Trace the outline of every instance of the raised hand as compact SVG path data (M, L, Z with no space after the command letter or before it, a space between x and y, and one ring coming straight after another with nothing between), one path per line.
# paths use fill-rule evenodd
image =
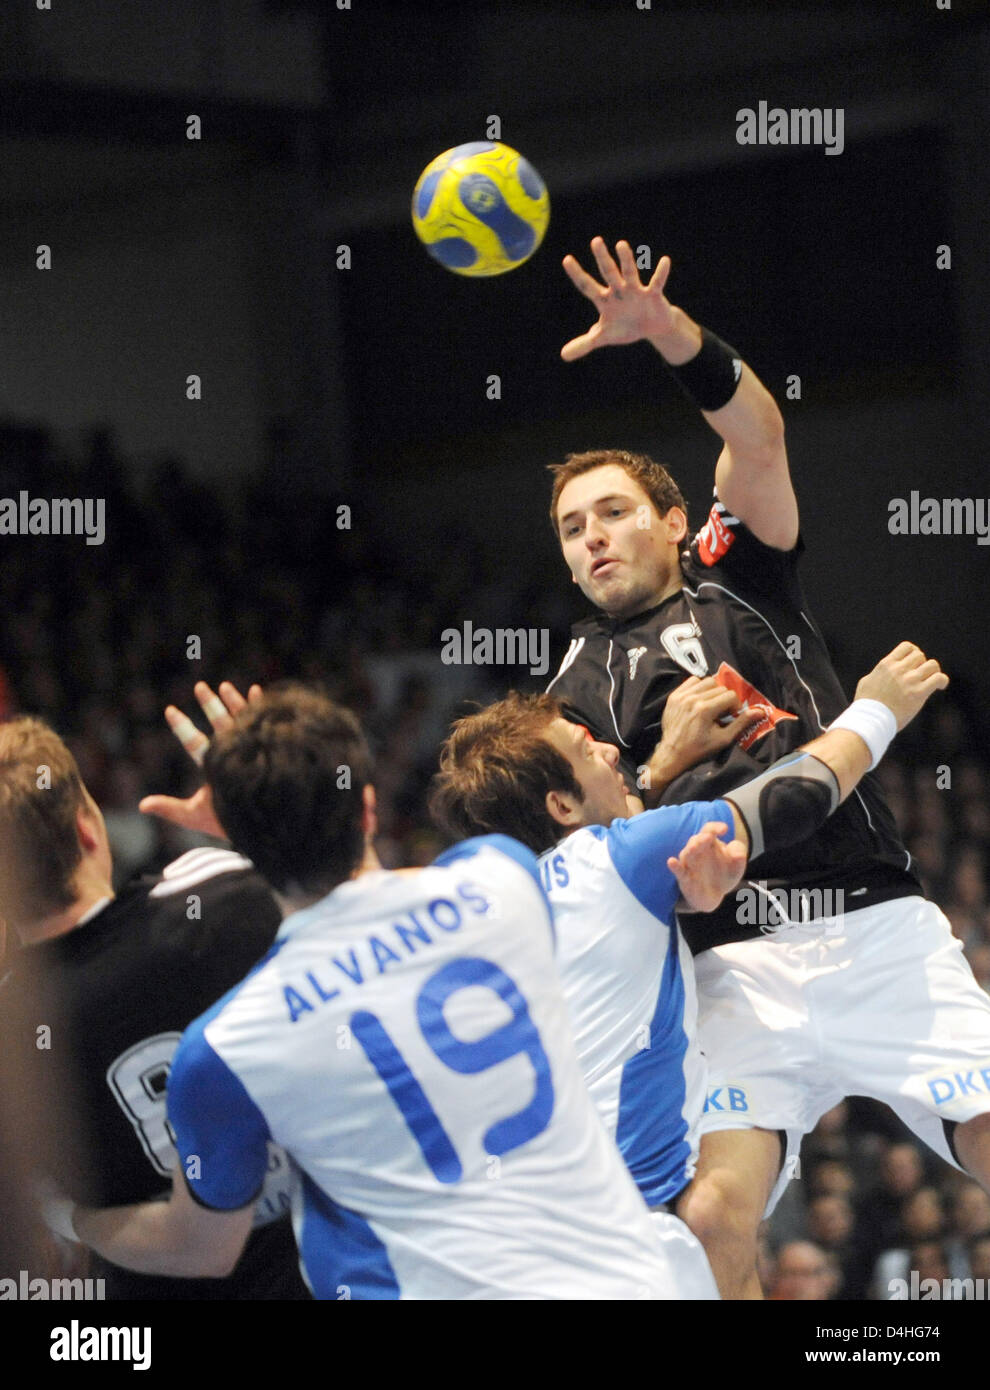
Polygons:
M662 257L648 282L643 285L629 242L619 241L616 245L617 263L611 256L603 239L597 236L590 244L601 277L601 283L588 274L571 254L564 258L563 266L572 283L597 309L599 318L589 331L567 343L560 351L563 361L573 361L600 347L627 344L644 338L655 340L671 332L675 324L677 311L666 298L663 292L671 267L670 257Z
M719 838L727 829L725 823L709 822L696 834L689 839L679 856L667 858L667 866L679 884L683 898L689 907L696 911L711 912L717 907L727 892L731 891L741 880L747 861L747 849L737 838L727 843Z
M223 839L228 837L216 817L210 787L203 784L192 797L184 799L161 795L151 795L142 799L138 807L142 813L156 816L185 829ZM197 700L215 732L229 727L234 716L249 703L254 704L262 699L262 688L256 684L251 686L246 700L231 682L221 682L218 696L206 682L201 681L193 688ZM209 741L208 736L197 728L190 718L173 705L165 710L166 722L193 761L201 766Z

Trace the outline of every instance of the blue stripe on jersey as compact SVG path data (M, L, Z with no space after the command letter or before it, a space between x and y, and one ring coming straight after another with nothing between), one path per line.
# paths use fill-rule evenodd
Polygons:
M535 854L519 841L503 834L488 834L471 838L457 844L443 852L433 861L435 866L441 867L448 866L463 858L470 858L483 848L488 847L511 858L527 871L533 879L545 904L551 935L556 940L551 906L539 870L539 863Z
M167 1110L187 1184L194 1197L204 1205L221 1210L236 1210L252 1202L261 1190L267 1169L269 1130L266 1120L249 1096L242 1082L226 1065L205 1039L205 1028L236 995L245 981L239 982L187 1028L172 1061L167 1086ZM281 949L285 942L277 941L244 979L249 979ZM200 1161L194 1166L188 1161L195 1156Z
M400 1297L399 1284L385 1248L367 1221L356 1213L335 1203L304 1171L302 1175L303 1215L299 1246L301 1259L309 1285L316 1299L331 1300L394 1300Z
M616 1142L648 1206L656 1206L676 1196L688 1182L686 1168L691 1152L683 1110L686 1098L684 1057L689 1043L683 1027L685 994L678 953L678 933L675 927L671 934L661 979L656 1009L651 1020L649 1046L639 1051L624 1065L620 1089Z
M191 1193L202 1204L220 1210L237 1210L252 1202L261 1191L268 1165L269 1126L239 1079L224 1063L203 1036L203 1020L196 1021L184 1035L170 1073L168 1085L168 1115L174 1131L182 1168Z
M679 854L689 839L710 821L725 821L728 831L719 838L727 842L732 840L734 821L730 806L723 799L711 802L692 802L679 806L663 806L628 819L614 821L604 834L612 862L626 886L644 907L665 923L670 923L680 891L677 882L667 868L666 859Z
M488 847L508 856L525 868L537 885L542 890L536 855L520 842L504 834L487 834L470 838L445 850L434 860L434 864L441 867L446 866L462 858L469 858L483 848Z

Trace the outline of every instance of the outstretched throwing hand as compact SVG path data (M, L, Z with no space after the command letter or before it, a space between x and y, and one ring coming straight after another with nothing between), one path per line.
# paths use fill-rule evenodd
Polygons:
M642 283L630 244L623 240L616 244L617 263L611 256L604 240L596 236L590 245L603 282L596 281L571 254L564 258L563 267L573 284L598 310L599 318L590 330L565 344L560 353L563 361L573 361L600 347L626 344L643 339L661 339L674 328L676 310L663 293L671 267L670 257L663 255L647 284Z

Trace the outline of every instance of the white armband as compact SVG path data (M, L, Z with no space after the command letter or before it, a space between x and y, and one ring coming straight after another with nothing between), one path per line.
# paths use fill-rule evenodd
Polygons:
M897 732L897 725L894 713L883 703L873 699L857 699L829 726L829 730L844 729L858 735L866 743L872 758L869 770L873 770L882 759Z

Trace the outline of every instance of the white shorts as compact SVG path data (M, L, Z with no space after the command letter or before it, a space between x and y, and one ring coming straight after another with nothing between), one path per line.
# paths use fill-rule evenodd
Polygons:
M946 1140L943 1120L960 1123L990 1110L990 999L977 984L944 915L934 904L914 895L780 930L773 934L708 950L696 957L699 1039L709 1064L709 1091L699 1133L756 1127L787 1132L788 1153L767 1211L768 1215L795 1169L801 1139L827 1110L849 1095L870 1097L888 1104L914 1133L944 1159L958 1167Z
M664 1253L672 1270L678 1298L686 1300L718 1300L720 1296L707 1256L702 1245L681 1219L665 1211L655 1209L650 1216Z

